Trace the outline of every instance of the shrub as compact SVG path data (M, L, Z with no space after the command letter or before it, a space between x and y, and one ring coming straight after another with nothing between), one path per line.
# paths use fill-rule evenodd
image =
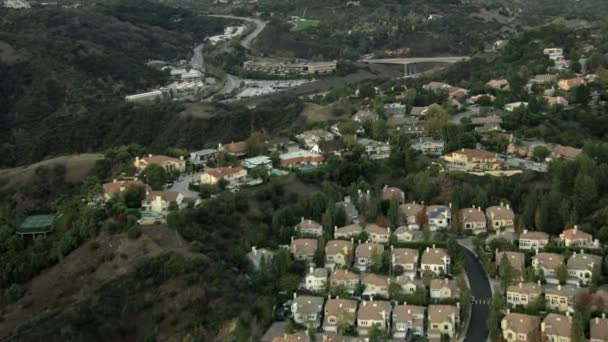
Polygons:
M142 233L141 228L138 226L134 226L130 228L129 229L127 233L129 239L136 239L140 237Z

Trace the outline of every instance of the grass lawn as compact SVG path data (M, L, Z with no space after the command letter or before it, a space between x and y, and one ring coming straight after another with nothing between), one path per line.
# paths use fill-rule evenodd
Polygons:
M303 19L299 18L301 19L297 19L292 22L293 26L292 31L302 31L311 28L316 27L320 24L320 20L308 19Z

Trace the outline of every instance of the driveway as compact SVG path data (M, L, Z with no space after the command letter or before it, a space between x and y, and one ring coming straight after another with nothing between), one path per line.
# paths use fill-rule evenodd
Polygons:
M470 342L486 342L488 337L487 321L489 314L489 306L492 296L492 290L487 275L480 262L469 248L460 241L458 242L465 247L465 270L470 283L473 300L471 311L471 317L466 335L463 341Z
M198 192L192 191L188 189L189 183L194 182L199 180L202 172L197 173L188 175L181 175L179 179L175 180L173 184L168 190L180 192L184 197L189 197L198 198L199 194Z

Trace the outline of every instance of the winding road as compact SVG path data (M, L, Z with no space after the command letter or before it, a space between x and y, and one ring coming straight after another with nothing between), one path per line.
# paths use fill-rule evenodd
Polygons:
M211 17L223 18L227 19L240 20L250 23L254 24L255 28L251 33L241 40L241 45L247 49L251 49L251 44L264 29L267 23L259 19L251 18L247 17L243 17L228 15L208 15Z
M470 284L473 297L473 302L471 308L471 315L468 329L464 338L464 342L487 342L489 332L487 326L487 322L489 314L489 306L492 296L492 289L486 272L477 257L470 249L471 247L461 241L458 242L464 247L465 253L465 270Z

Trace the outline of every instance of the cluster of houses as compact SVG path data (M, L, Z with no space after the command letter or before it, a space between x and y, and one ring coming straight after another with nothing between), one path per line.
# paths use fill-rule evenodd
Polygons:
M541 317L519 313L513 313L508 310L501 322L502 336L505 341L572 341L573 321L569 313L563 314L550 313L541 321ZM590 341L595 342L602 342L608 340L608 319L604 316L593 318L590 323Z

